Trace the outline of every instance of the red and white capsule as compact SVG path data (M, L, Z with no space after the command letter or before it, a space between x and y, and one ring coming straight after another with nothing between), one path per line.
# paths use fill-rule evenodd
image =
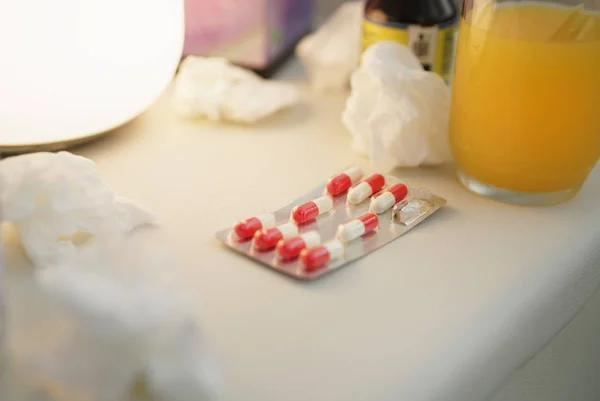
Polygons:
M385 185L385 179L383 175L379 174L373 174L360 183L354 187L349 191L347 199L348 203L356 205L360 203L382 189Z
M277 245L277 251L282 260L291 260L297 258L304 249L315 247L321 243L321 237L318 231L311 231L295 237L281 241Z
M252 238L257 231L275 226L275 215L268 213L270 214L266 214L242 220L236 223L233 228L235 233L239 239L244 240Z
M323 214L328 212L333 209L333 201L331 197L327 196L323 196L313 200L297 206L292 210L291 216L294 221L298 224L302 224L314 219Z
M392 186L387 189L380 195L372 199L370 205L370 211L374 213L379 214L384 213L395 205L403 200L407 197L409 192L408 187L404 184L400 183Z
M256 232L254 236L254 247L260 251L266 251L275 248L275 247L279 241L288 239L298 235L298 227L294 223L290 222L276 227Z
M358 166L353 165L349 167L341 173L331 178L327 184L326 188L327 192L330 196L337 196L347 191L353 185L361 179L363 175L362 169Z
M376 214L372 213L367 213L338 227L337 235L338 239L344 242L349 242L375 230L378 226L379 220Z
M301 259L305 267L305 271L311 272L323 267L331 261L342 258L344 254L344 244L338 240L334 240L319 246L303 250L301 254Z

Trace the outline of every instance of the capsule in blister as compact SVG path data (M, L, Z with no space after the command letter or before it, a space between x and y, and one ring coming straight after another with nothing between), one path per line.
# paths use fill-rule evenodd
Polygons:
M376 214L372 213L367 213L359 217L339 226L337 233L337 237L344 242L349 242L375 230L378 226L379 220Z
M323 196L295 207L292 211L291 214L292 219L298 224L302 224L317 218L319 216L332 210L333 206L333 201L331 197L327 196Z
M303 250L301 254L301 259L305 267L305 272L312 272L323 267L331 261L342 258L344 254L344 244L338 240L332 240L332 241L310 249Z
M380 174L373 174L360 183L355 186L348 192L347 201L349 204L356 205L362 202L371 196L379 191L385 186L386 182L385 177Z
M276 227L256 232L254 238L254 247L260 251L266 251L275 248L278 242L298 235L298 227L294 223L290 222Z
M384 191L378 196L372 198L370 205L370 211L377 214L380 214L385 212L401 201L406 198L409 192L408 188L405 184L399 183L401 184L396 184L390 187Z
M255 217L253 217L240 221L234 225L234 232L239 239L244 240L252 238L257 231L273 227L275 224L275 216L271 213L266 214Z
M328 182L326 186L327 193L332 196L337 196L347 191L353 185L361 179L363 175L361 168L357 166L350 166L345 170L341 173L331 178Z
M321 243L321 236L318 231L311 231L286 240L280 241L277 245L277 251L282 260L291 260L297 258L303 249L315 247Z

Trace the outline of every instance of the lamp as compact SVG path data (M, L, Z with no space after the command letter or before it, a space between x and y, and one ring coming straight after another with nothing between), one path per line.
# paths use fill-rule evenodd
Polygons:
M116 127L134 118L148 108L168 86L180 60L184 41L184 11L183 0L69 0L54 1L42 0L13 0L0 11L0 149L68 143L85 139Z

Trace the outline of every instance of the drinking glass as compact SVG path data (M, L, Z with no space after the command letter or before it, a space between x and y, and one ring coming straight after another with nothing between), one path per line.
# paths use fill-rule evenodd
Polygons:
M548 205L568 200L576 194L596 164L600 155L600 0L511 1L497 0L465 0L459 29L450 124L450 141L457 165L458 178L465 187L475 193L506 202L531 205Z

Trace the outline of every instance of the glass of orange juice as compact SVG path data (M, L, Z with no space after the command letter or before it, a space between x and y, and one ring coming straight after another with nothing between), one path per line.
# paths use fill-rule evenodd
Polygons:
M600 158L600 0L527 1L465 0L458 38L450 124L450 139L458 170L458 178L465 187L475 193L506 202L531 205L544 205L563 202L576 194Z

